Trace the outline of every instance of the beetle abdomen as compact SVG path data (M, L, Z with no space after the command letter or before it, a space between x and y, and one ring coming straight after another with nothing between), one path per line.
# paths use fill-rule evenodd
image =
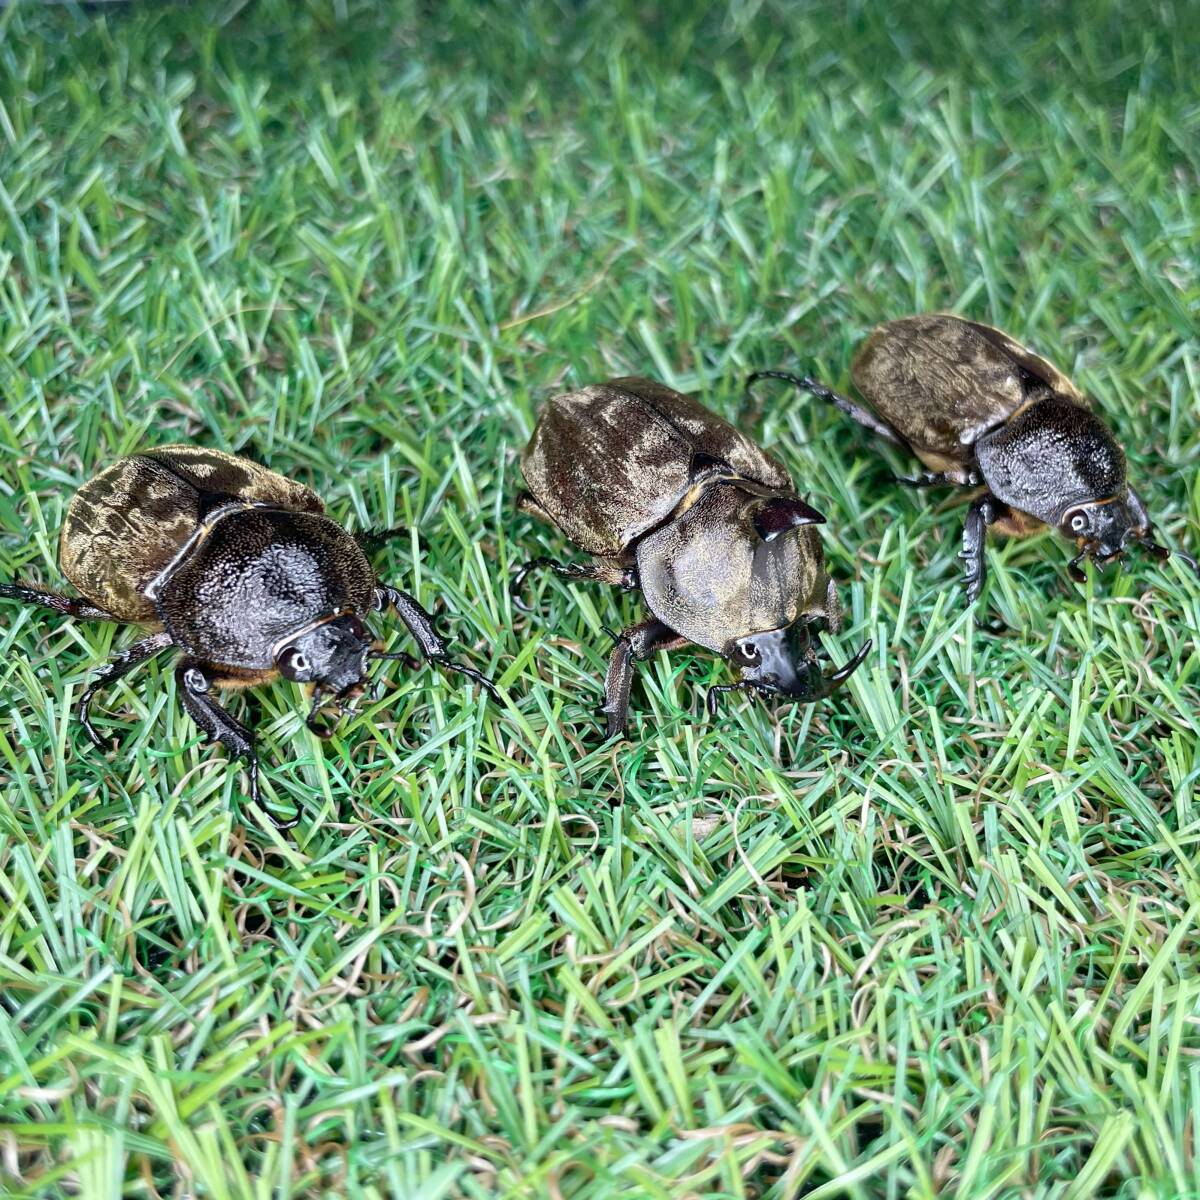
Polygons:
M522 460L522 471L535 500L570 539L592 555L617 556L626 553L637 539L671 516L692 490L697 470L753 480L770 488L790 489L791 481L781 464L740 432L692 399L660 384L640 378L623 378L552 397L546 404Z
M990 490L1001 501L1051 524L1057 524L1063 512L1081 502L1124 498L1127 489L1125 455L1105 425L1089 410L1065 398L1055 396L1032 405L1010 423L982 438L976 446L977 463Z
M1079 399L1074 386L1057 368L999 330L948 314L926 314L884 323L873 331L851 364L851 375L856 387L878 415L887 421L914 449L954 463L969 463L977 437L1009 420L1025 404L1055 392Z
M201 542L169 573L157 591L158 612L173 641L188 652L216 664L245 670L269 669L274 663L280 644L313 623L346 611L361 615L371 607L375 576L354 538L329 518L319 515L262 508L235 511L218 519Z
M765 541L754 529L754 515L764 498L732 483L712 485L683 515L644 537L637 547L638 575L647 607L662 622L690 641L722 654L732 643L751 634L790 626L800 615L824 616L828 590L819 535L811 524L798 527Z
M201 524L207 512L233 499L321 513L322 501L308 489L250 461L202 447L170 445L123 458L84 484L70 502L60 540L60 563L64 574L80 593L121 620L143 622L155 620L155 605L144 593L158 574L167 566Z

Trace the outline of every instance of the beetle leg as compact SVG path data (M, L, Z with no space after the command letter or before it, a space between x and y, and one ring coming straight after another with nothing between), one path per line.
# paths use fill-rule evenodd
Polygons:
M6 597L23 601L29 604L37 605L76 619L96 619L122 623L126 622L86 600L20 584L1 584L0 589L0 597Z
M1171 549L1163 546L1153 540L1153 525L1144 501L1131 486L1128 490L1127 502L1137 526L1144 531L1140 537L1136 537L1136 542L1158 560L1163 561L1173 555L1182 559L1194 571L1200 574L1200 564L1193 556L1177 549Z
M625 567L611 561L600 560L589 563L560 564L546 556L527 561L515 574L509 589L515 607L526 612L531 611L531 606L524 601L521 595L526 578L535 570L548 569L569 580L601 583L620 587L625 590L636 590L638 586L636 568Z
M645 659L655 652L678 648L687 644L687 640L654 617L626 629L616 638L605 681L605 701L600 710L606 717L606 738L624 736L628 722L628 708L633 672L633 661Z
M299 821L299 812L291 819L280 821L261 803L258 774L258 762L253 731L239 721L213 699L210 694L214 682L211 674L194 659L185 657L177 666L175 672L177 688L182 705L199 728L211 738L226 746L231 754L246 760L250 784L250 801L264 810L278 829L285 830L294 827Z
M868 638L845 664L828 675L820 675L815 690L818 698L826 698L832 694L855 672L870 652L873 646L873 639Z
M841 631L843 617L841 605L836 586L831 577L827 581L826 592L825 611L826 627L834 633Z
M1127 492L1127 503L1132 516L1138 527L1144 529L1147 537L1153 532L1151 519L1144 501L1138 492L1130 486Z
M454 662L448 655L447 643L434 629L433 618L411 595L395 587L384 586L380 590L386 602L390 603L407 627L424 659L434 663L442 669L462 674L480 684L496 702L500 702L499 694L490 680L475 668Z
M519 514L528 515L549 524L554 524L552 517L534 498L530 492L524 490L518 493L514 503L515 511Z
M988 493L977 498L970 506L964 526L962 549L959 556L967 563L967 594L968 606L976 601L982 592L986 576L984 553L987 527L995 522L1001 514L1001 504L995 497Z
M833 405L852 419L890 443L908 449L908 442L889 424L869 409L836 392L808 376L799 376L784 371L765 370L752 373L747 379L745 387L748 395L753 384L763 378L779 379L790 383L795 387Z
M913 477L899 476L893 476L894 482L914 488L921 488L944 485L958 485L959 481L946 472L924 471ZM971 478L968 482L968 487L979 480Z
M401 526L384 529L362 531L354 535L355 540L365 555L370 555L376 552L390 541L410 533L408 527Z
M1080 564L1088 557L1089 549L1085 546L1067 565L1068 573L1075 582L1082 584L1086 583L1087 579L1087 573Z
M80 698L77 708L77 715L88 736L94 744L103 749L106 744L93 725L90 718L90 707L97 692L103 687L127 674L143 662L164 650L172 644L170 635L164 631L139 640L116 654L95 674Z
M716 716L720 700L723 695L741 691L750 692L760 692L760 689L750 682L742 681L738 683L714 685L709 688L706 697L706 706L710 716Z

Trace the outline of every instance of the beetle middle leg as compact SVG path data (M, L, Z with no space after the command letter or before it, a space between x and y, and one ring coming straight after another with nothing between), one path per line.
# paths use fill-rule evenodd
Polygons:
M453 661L448 655L448 644L435 630L432 616L408 593L390 586L382 586L378 593L384 603L391 604L407 627L425 660L432 662L442 669L462 674L480 684L495 701L499 702L500 697L494 684L475 668ZM406 655L379 655L376 657L409 657Z
M36 605L76 619L94 619L125 623L121 618L115 616L104 609L82 598L72 597L59 593L22 584L0 584L0 596L20 600L32 605Z
M140 664L160 653L172 644L170 635L165 632L160 632L139 640L113 656L94 676L81 696L77 708L77 716L91 741L100 748L105 748L105 742L90 720L90 708L97 692L102 688L126 675Z
M675 649L687 644L687 640L657 619L652 618L622 631L613 650L605 680L605 701L600 710L606 717L607 725L606 738L611 738L623 735L627 729L629 699L632 681L634 661L645 659L655 652Z
M547 557L540 557L528 561L519 568L511 582L509 590L515 607L523 611L530 611L530 606L522 599L521 594L526 579L534 570L549 569L567 580L594 582L620 587L625 590L635 590L638 586L636 570L631 566L624 566L611 560L599 559L589 563L577 563L561 564Z
M989 492L974 500L969 508L964 527L962 549L959 556L967 563L967 593L968 605L978 599L982 592L986 576L986 568L984 554L987 527L996 522L1003 514L1006 507Z
M795 387L831 404L860 424L893 445L908 448L908 443L892 426L869 409L807 376L800 376L787 372L771 370L753 372L747 379L745 386L748 395L754 383L765 378L777 379L790 383Z

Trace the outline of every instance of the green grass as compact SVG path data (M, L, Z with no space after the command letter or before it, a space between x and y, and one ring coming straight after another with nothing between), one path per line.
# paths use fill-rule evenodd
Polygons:
M350 526L411 523L414 543L390 548L380 572L445 610L459 655L491 671L506 703L486 706L459 679L387 664L381 689L324 745L304 731L300 692L282 684L253 694L271 808L304 813L293 841L242 801L245 776L180 713L166 661L107 692L97 714L121 748L99 755L71 717L88 674L128 633L3 608L0 644L0 1194L19 1196L795 1197L1158 1197L1200 1193L1199 584L1183 567L1140 561L1076 587L1054 537L992 546L990 601L1009 633L976 631L960 593L961 495L904 493L889 477L906 464L821 407L766 387L752 417L738 383L755 366L805 367L844 387L851 349L878 320L943 306L1004 326L1065 367L1112 420L1167 540L1196 549L1200 290L1200 45L1194 4L1165 3L698 6L264 3L0 10L0 576L57 581L56 536L70 491L96 469L144 444L182 439L245 452L317 488ZM550 579L537 583L537 616L514 614L505 589L513 565L534 552L570 553L559 536L512 514L516 458L541 399L559 388L630 371L653 374L754 425L829 519L824 538L848 617L836 654L871 635L877 648L837 701L806 709L736 701L708 720L702 692L730 670L703 655L657 656L639 671L630 741L604 746L595 713L611 629L636 618L635 598Z

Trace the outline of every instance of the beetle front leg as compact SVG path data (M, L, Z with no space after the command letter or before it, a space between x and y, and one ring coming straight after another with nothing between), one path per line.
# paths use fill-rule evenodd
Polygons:
M77 708L77 715L91 741L102 750L105 746L104 741L93 725L90 718L90 708L96 694L101 688L123 677L143 662L163 651L172 644L170 635L163 631L140 640L114 655L94 676L82 695Z
M20 600L26 603L39 606L76 619L94 619L125 623L122 619L82 598L70 597L59 593L22 584L0 584L0 596Z
M1153 539L1153 524L1144 501L1134 488L1130 487L1127 493L1127 503L1137 528L1142 530L1140 536L1135 535L1135 541L1160 561L1164 561L1173 555L1180 558L1195 572L1200 573L1200 563L1191 555L1177 549L1171 549L1161 545Z
M989 493L977 498L970 506L964 527L962 549L959 556L967 563L967 593L968 605L974 603L981 595L986 577L984 551L987 527L995 522L1002 512L1000 502Z
M515 607L528 613L530 606L520 597L527 576L537 570L548 569L568 580L599 583L620 587L624 590L635 590L639 587L636 569L631 566L624 566L611 560L598 560L588 563L561 564L547 557L540 557L528 561L520 567L513 577L509 591Z
M625 734L628 721L628 709L634 661L643 659L655 652L677 648L688 642L656 618L625 629L617 638L606 675L605 686L605 702L600 710L606 717L606 737L610 739Z
M490 680L476 669L453 661L449 656L447 643L434 629L432 616L408 593L390 586L383 586L378 591L377 596L380 608L389 603L404 622L417 645L423 658L446 670L462 674L480 684L496 702L500 701L499 693Z
M213 676L194 659L184 658L177 666L175 672L176 683L181 703L198 727L211 738L226 746L231 754L246 760L250 784L249 790L251 802L261 808L258 774L258 762L253 731L239 721L214 700L210 694L214 684ZM279 829L289 829L299 821L299 814L287 821L279 821L265 808L263 809Z

